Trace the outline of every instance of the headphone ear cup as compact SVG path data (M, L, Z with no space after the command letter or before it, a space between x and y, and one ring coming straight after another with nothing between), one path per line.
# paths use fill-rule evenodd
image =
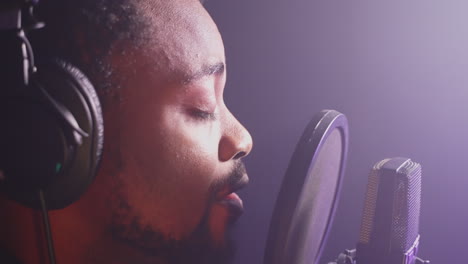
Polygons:
M49 208L56 209L65 207L79 199L93 181L97 172L102 155L104 136L104 128L101 105L95 89L88 78L77 68L67 62L59 60L54 60L50 66L51 76L57 68L57 77L62 73L64 79L73 89L72 95L67 91L59 86L51 85L51 89L56 88L58 98L63 98L63 103L68 106L81 128L88 132L88 136L83 138L83 142L76 148L74 157L69 164L68 170L45 190L45 196Z
M34 148L28 156L37 157L38 162L23 162L24 166L30 168L22 172L34 174L20 177L21 181L17 180L16 170L12 170L12 184L6 184L5 190L9 197L27 206L34 208L41 208L38 200L37 189L41 188L44 192L46 202L48 209L62 209L77 200L84 193L95 177L102 153L103 141L103 123L101 107L95 90L91 83L82 72L71 64L59 60L55 60L39 65L38 70L34 75L29 89L39 93L45 114L36 117L35 112L31 114L31 120L25 122L35 123L33 135L34 139L29 141L41 140L54 147L55 151L51 150L43 144L39 147ZM15 160L12 164L21 164L20 160ZM5 173L8 181L9 173L7 169ZM35 135L40 135L41 139ZM43 167L48 167L45 171Z

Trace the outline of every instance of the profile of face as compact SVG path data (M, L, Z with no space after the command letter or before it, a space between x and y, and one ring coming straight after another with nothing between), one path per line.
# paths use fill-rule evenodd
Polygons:
M252 140L248 132L235 118L224 103L223 95L226 79L226 66L223 42L215 24L199 1L179 1L158 1L157 8L151 6L151 1L141 5L138 12L148 23L144 43L136 47L124 42L114 46L114 51L107 61L113 68L113 82L120 86L104 106L105 136L105 151L99 172L91 189L75 207L85 203L88 210L95 210L96 221L107 227L96 241L109 245L107 250L122 260L128 258L130 263L187 263L222 263L220 259L231 254L227 232L228 228L242 212L242 202L235 191L247 184L248 178L241 158L247 155L252 147ZM131 256L139 256L138 262L131 262Z

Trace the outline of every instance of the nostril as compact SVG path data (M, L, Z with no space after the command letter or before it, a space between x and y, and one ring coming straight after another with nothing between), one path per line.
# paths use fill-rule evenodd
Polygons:
M243 151L239 152L232 158L235 160L239 159L245 156L246 156L247 153Z

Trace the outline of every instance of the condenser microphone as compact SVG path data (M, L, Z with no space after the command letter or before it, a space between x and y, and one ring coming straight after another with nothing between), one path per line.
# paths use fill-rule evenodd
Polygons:
M386 264L417 264L417 252L419 244L419 226L421 195L421 165L406 158L394 158L380 161L373 168L369 176L359 240L357 245L356 258L358 264L373 264L377 263Z
M338 264L415 264L430 263L417 257L417 253L420 239L419 230L420 207L421 201L421 165L406 158L394 158L383 160L375 164L369 175L359 238L356 250L346 250L337 260Z

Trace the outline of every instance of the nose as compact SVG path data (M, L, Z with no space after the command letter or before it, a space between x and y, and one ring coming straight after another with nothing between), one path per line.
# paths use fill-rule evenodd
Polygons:
M252 148L252 138L250 134L244 126L231 114L229 114L229 117L223 130L223 134L221 137L219 145L219 157L220 161L236 160L246 156L249 154Z

